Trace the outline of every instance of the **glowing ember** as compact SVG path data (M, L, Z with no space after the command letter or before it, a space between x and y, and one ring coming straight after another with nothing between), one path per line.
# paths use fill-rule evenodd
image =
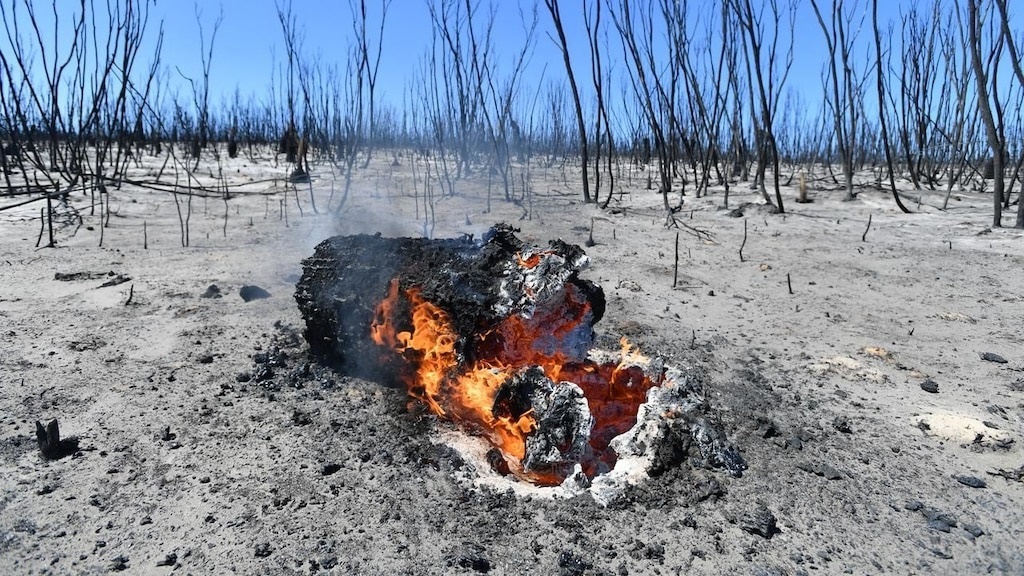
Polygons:
M624 341L620 361L600 363L571 354L574 331L589 329L590 304L574 285L566 283L559 304L530 309L530 315L512 314L492 328L461 342L447 313L424 299L416 286L402 290L397 281L392 281L387 295L377 306L371 328L372 341L399 356L411 368L401 375L411 396L439 417L486 437L501 454L512 473L541 485L561 484L578 463L589 478L614 467L615 454L608 444L635 424L637 412L649 389L660 384L660 378L651 378L634 365L644 358ZM517 265L528 270L542 267L548 253L535 253L526 258L517 256ZM538 417L545 421L538 427Z

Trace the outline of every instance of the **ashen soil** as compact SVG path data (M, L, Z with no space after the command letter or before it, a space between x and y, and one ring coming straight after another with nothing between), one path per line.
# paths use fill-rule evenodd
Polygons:
M85 220L57 231L57 248L36 249L38 206L0 214L0 574L207 574L602 574L1023 573L1024 379L1024 231L990 227L989 195L957 191L946 211L937 210L943 194L908 192L914 215L900 214L889 195L867 185L852 203L825 181L812 182L809 204L796 204L790 188L786 215L769 214L746 183L735 184L726 210L721 189L700 200L688 195L675 227L666 227L660 196L646 189L646 175L619 179L623 190L605 211L580 203L576 176L556 168L531 167L531 197L509 204L495 186L488 213L486 179L458 181L455 195L434 200L434 237L481 233L496 221L510 222L535 244L558 238L582 245L592 236L590 278L605 287L609 310L597 327L601 346L615 348L620 337L701 377L717 417L750 466L741 478L684 465L631 489L615 504L602 508L587 497L553 499L472 485L473 466L440 440L443 426L409 405L403 390L334 373L307 358L293 292L305 256L331 233L380 232L388 236L423 233L423 160L402 156L400 168L383 158L355 175L352 194L340 217L326 213L332 186L336 206L342 185L326 168L313 171L314 214L309 187L284 188L285 167L239 160L224 165L236 186L231 200L193 198L186 249L175 203L167 193L111 188L109 225L102 229L83 195L71 199ZM73 455L49 461L38 451L34 422L53 420L80 444ZM243 301L241 287L260 286L270 297Z

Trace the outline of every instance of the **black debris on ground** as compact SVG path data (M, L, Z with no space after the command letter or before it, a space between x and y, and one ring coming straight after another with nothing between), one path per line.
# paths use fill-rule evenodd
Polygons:
M959 483L972 488L984 488L987 486L986 482L982 479L974 476L966 475L957 475L953 477L959 482Z
M990 352L984 352L979 354L982 360L995 363L1004 364L1009 363L1005 358L998 354Z
M1024 464L1020 467L1015 469L995 469L987 472L989 474L995 476L999 476L1009 481L1024 482Z
M126 570L129 568L129 558L123 555L120 555L112 559L109 569L111 571L118 572Z
M770 539L775 534L779 531L777 527L777 520L774 514L763 504L759 504L753 509L747 511L740 516L739 521L739 527L746 532L760 536L766 539Z
M79 439L76 437L61 438L58 420L53 418L45 427L37 420L35 424L36 430L36 437L39 450L46 459L51 460L57 460L73 454L79 450Z
M255 557L260 558L264 558L268 557L272 554L273 550L272 545L268 542L264 542L256 545L254 552Z
M927 522L927 526L931 529L948 533L953 528L957 527L957 520L955 516L935 508L927 507L922 507L921 511Z
M572 551L568 550L562 550L558 556L558 564L561 576L581 576L593 566L580 556Z
M248 302L258 299L270 298L271 294L266 290L258 286L252 285L244 285L239 290L239 294L243 301Z
M853 432L852 426L848 418L844 416L837 416L833 421L833 427L839 432L849 434Z
M485 548L477 543L462 543L460 547L446 554L444 559L447 566L468 569L481 573L488 573L491 569L491 561L487 558Z
M67 273L57 272L54 276L54 280L67 282L74 281L93 280L118 276L113 271L107 272L86 272L75 272Z
M107 280L100 285L99 288L111 287L131 281L131 278L122 274L118 274L113 277Z
M215 284L210 284L206 289L200 296L200 298L213 299L222 297L222 293L219 287Z
M842 473L832 466L826 463L816 462L801 462L796 464L796 467L802 470L825 478L829 480L838 480L842 478Z

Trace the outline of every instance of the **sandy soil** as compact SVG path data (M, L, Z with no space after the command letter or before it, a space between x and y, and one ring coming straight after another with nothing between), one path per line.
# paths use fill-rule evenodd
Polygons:
M556 238L583 245L594 227L589 278L605 287L609 311L598 327L601 344L614 347L620 335L702 378L722 426L750 464L742 478L684 466L630 489L621 500L603 508L587 497L553 499L473 486L473 465L441 441L443 425L410 413L402 390L333 373L307 359L293 293L303 257L330 234L379 231L387 235L420 235L424 229L409 156L395 169L387 157L356 173L351 201L340 218L324 211L333 186L336 204L342 183L325 167L314 170L315 215L307 187L285 190L283 166L239 160L223 166L235 187L231 200L193 198L189 248L182 247L178 213L170 194L137 189L110 190L110 223L102 231L84 196L72 198L86 225L59 230L57 249L36 249L38 206L0 214L0 574L89 574L119 571L136 574L601 574L1022 573L1024 385L1024 230L992 229L988 195L955 192L949 211L937 210L943 193L924 193L913 215L900 215L888 195L868 187L851 203L818 181L805 205L787 188L787 215L769 215L745 183L733 188L729 209L745 205L742 218L724 207L721 189L704 199L687 198L676 227L665 227L660 202L642 175L620 180L624 192L605 212L579 202L577 179L557 168L533 167L530 203L486 202L487 180L458 181L455 196L436 200L434 237L481 232L497 221L510 222L537 244ZM34 422L57 418L63 435L79 437L77 453L47 461L37 447ZM261 286L271 297L245 302L238 294L244 285ZM756 532L770 514L777 526L767 537ZM673 288L676 236L679 244L678 282ZM422 192L424 164L417 159L417 190ZM269 368L274 376L258 383L253 372ZM215 284L222 297L202 297Z

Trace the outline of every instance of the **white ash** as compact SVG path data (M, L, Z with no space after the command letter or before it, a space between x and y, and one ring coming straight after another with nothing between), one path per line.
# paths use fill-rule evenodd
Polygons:
M531 268L514 261L507 262L498 293L499 297L493 308L498 316L507 316L514 313L526 318L532 318L538 307L546 309L546 304L560 305L563 301L566 283L573 275L589 266L589 257L581 252L570 260L552 251L527 249L519 255L525 261L535 256L539 258L539 263Z
M591 351L590 358L596 362L618 361L627 366L641 367L648 376L663 376L662 385L650 389L644 403L639 406L636 425L611 441L610 447L617 453L617 461L612 469L589 480L578 463L560 486L549 487L537 486L510 476L503 476L489 466L486 454L490 447L485 440L448 428L439 431L439 440L457 451L468 465L459 473L459 480L477 487L487 487L501 491L512 490L516 495L549 498L566 498L587 493L599 504L607 505L620 497L629 486L643 482L651 477L652 468L659 464L660 451L666 442L678 442L681 435L691 439L701 457L693 459L695 464L725 468L736 476L746 467L741 457L725 437L704 415L707 406L698 384L684 371L674 367L665 367L662 359L650 359L628 352Z

